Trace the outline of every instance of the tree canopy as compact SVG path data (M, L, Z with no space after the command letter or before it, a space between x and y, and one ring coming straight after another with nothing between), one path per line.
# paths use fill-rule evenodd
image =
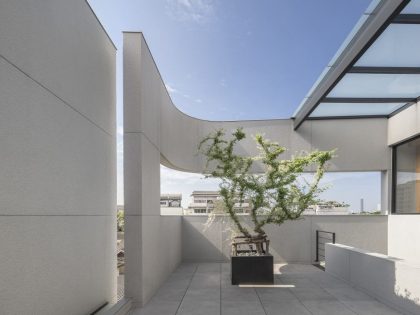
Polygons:
M318 196L324 190L318 187L326 169L327 162L333 158L334 151L315 151L307 153L303 152L288 159L279 158L287 149L275 142L265 139L263 135L259 134L254 137L259 154L255 156L243 156L236 153L235 147L247 137L242 128L237 128L228 137L224 130L220 129L206 136L199 144L199 151L206 157L208 170L206 176L221 179L220 192L224 205L225 210L232 220L239 233L246 237L251 238L255 236L259 237L265 235L264 226L271 223L280 225L287 220L297 220L308 206L316 202ZM253 232L246 228L241 222L234 208L236 202L242 204L245 200L251 204L250 216L253 224ZM306 171L311 166L316 166L316 171L310 182L301 180L300 175ZM251 170L256 162L264 169L262 173L252 174Z

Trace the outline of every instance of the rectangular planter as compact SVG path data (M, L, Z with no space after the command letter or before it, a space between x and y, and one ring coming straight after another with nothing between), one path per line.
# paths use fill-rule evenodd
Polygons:
M273 284L274 280L273 271L273 255L266 255L264 256L231 256L231 275L232 285L247 284Z

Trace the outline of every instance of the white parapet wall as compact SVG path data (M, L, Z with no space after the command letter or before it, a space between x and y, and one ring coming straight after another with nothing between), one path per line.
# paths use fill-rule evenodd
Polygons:
M404 215L390 215L388 221L388 254L397 257L416 263L420 264L420 246L418 242L420 239L420 214L406 214Z
M337 242L359 247L387 254L387 216L375 215L370 216L342 215L331 216L325 215L304 216L299 220L287 222L280 226L270 225L265 228L270 240L270 251L273 255L275 263L314 263L316 255L316 230L322 230L336 233ZM217 217L209 227L206 223L208 216L183 216L182 239L183 261L228 261L230 256L230 225L227 217ZM245 216L240 218L248 225L250 218Z
M350 284L358 288L375 297L379 300L393 307L404 311L408 314L420 314L420 264L409 262L405 260L376 253L340 244L326 244L326 272L345 280Z
M0 259L0 314L40 314L44 315L71 314L89 314L105 302L116 300L116 211L115 110L115 49L86 1L56 0L52 1L2 0L0 4Z

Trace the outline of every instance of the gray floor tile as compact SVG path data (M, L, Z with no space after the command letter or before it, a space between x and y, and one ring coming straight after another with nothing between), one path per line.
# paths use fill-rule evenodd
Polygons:
M265 311L260 303L252 302L245 300L241 302L235 301L229 301L223 300L222 303L221 315L265 315Z
M200 300L184 299L181 304L179 309L176 315L220 315L220 302L215 300Z
M302 304L314 315L357 315L356 313L352 311L342 303L335 301L315 300L312 300L308 301L302 301Z
M254 288L241 288L236 286L232 286L229 288L222 288L221 294L222 300L239 302L237 304L241 302L248 302L259 303L259 298Z
M304 288L290 289L291 292L300 300L310 300L329 301L336 301L337 299L326 291L319 287L317 288Z
M268 302L263 302L263 306L265 311L267 315L312 315L305 307L304 305L297 300L292 300L288 301L284 300L286 301Z
M196 263L181 263L178 268L173 272L175 273L181 273L192 274L196 271L198 264Z
M359 315L399 315L403 314L379 302L374 300L375 301L343 301L343 305L344 304L350 309Z
M348 288L332 288L334 289L326 288L325 290L338 299L338 300L343 301L375 301L375 299L368 295L363 292L362 292L351 287L346 287Z
M144 307L133 311L132 315L248 315L355 315L394 315L401 314L366 294L350 286L346 283L309 265L276 265L275 285L288 285L293 287L262 287L252 288L232 286L230 282L230 264L206 263L202 264L182 264L166 281L148 304Z
M176 302L164 301L166 302L153 302L149 303L145 306L142 308L134 310L132 314L130 315L175 315L177 310L179 306L179 302L180 301Z
M286 288L256 288L257 292L262 302L263 301L269 301L274 302L286 300L297 300L296 295L292 294L290 290Z
M205 288L191 289L190 287L186 293L184 299L185 300L189 299L194 300L220 300L220 289L218 288Z

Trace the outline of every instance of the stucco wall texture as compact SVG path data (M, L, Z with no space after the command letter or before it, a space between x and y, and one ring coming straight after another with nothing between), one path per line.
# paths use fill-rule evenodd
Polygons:
M0 314L88 314L107 301L114 302L116 293L116 259L115 255L116 237L115 229L116 225L115 96L115 48L103 30L86 1L49 0L45 1L20 1L6 0L0 2L0 247Z

